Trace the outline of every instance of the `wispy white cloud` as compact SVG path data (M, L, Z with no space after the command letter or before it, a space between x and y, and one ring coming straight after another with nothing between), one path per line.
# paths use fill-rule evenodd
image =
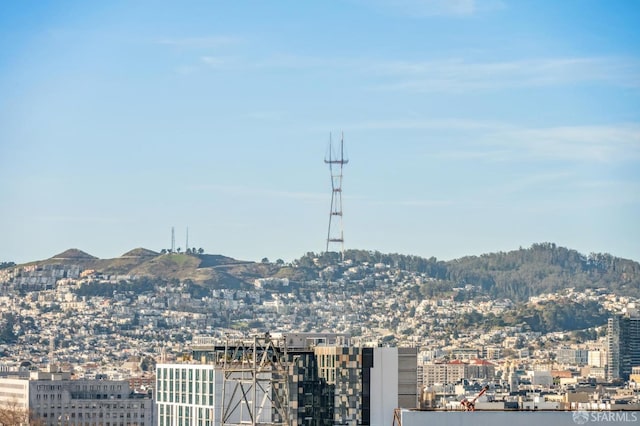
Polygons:
M450 199L441 199L421 198L417 197L404 199L391 199L381 200L377 198L365 197L346 197L351 200L358 200L362 204L371 207L385 206L412 207L418 208L427 207L432 208L447 207L456 204L457 201Z
M415 118L416 119L393 119L375 120L353 123L346 126L345 129L446 129L469 130L506 130L514 127L501 122L452 118L438 119L427 119L427 120Z
M247 113L247 118L255 120L266 121L279 121L285 118L289 114L285 111L281 110L261 110L259 111L252 111Z
M328 195L318 193L291 191L273 190L255 187L251 187L235 185L209 184L201 184L199 185L190 186L186 189L193 191L217 192L231 195L254 196L273 198L282 198L315 201L326 201Z
M506 181L498 185L485 189L484 195L489 195L492 193L503 195L519 192L524 192L532 188L542 186L547 186L553 184L564 184L575 179L576 174L568 171L551 171L549 172L541 172L528 174L516 179Z
M391 82L379 84L375 89L390 90L400 90L426 92L463 92L533 86L546 86L562 84L574 84L588 82L604 82L621 86L640 88L640 61L635 59L612 57L570 57L568 58L550 58L492 62L476 62L457 58L420 62L396 61L372 63L371 70L383 77L388 77Z
M192 65L182 65L175 68L175 71L179 74L184 76L188 76L193 74L197 72L198 68Z
M439 140L438 146L447 147L436 154L441 159L482 159L490 161L511 161L515 159L575 161L597 162L601 163L621 161L640 161L640 123L624 123L605 125L579 125L530 128L505 122L461 119L414 119L389 119L358 122L346 125L345 129L371 130L384 129L407 130L423 129L428 130L445 130L448 140ZM424 143L428 143L434 139L430 137Z
M205 65L209 68L214 69L219 69L228 67L237 63L237 59L232 57L218 56L203 56L200 58L200 62Z
M485 62L459 58L450 58L428 61L383 61L353 57L346 58L288 54L273 54L260 59L256 58L237 59L245 68L302 70L311 69L368 76L362 81L369 81L372 76L378 79L378 83L370 83L369 89L375 90L462 93L472 91L484 91L525 87L535 87L592 83L599 83L625 87L640 88L640 61L634 58L618 57L568 57L525 59ZM207 60L220 58L206 56Z
M383 12L397 15L408 16L417 18L439 16L465 17L473 15L479 12L503 8L505 4L499 0L368 0L359 2Z
M330 68L332 69L347 65L351 61L346 61L336 58L307 55L285 54L279 53L281 54L274 54L254 62L254 66L258 68L274 68L297 69L307 69L311 68L316 69Z
M191 49L211 48L232 45L238 44L243 40L239 38L231 36L205 36L201 37L172 37L157 39L155 43L178 48Z
M261 72L265 70L290 70L294 71L307 70L326 70L330 71L351 69L356 72L364 67L360 61L326 57L288 54L278 54L268 55L262 58L254 57L237 52L237 54L227 55L216 55L210 54L199 56L195 65L187 65L182 67L189 67L191 71L198 69L219 69L233 67L251 71Z
M47 215L43 216L36 216L35 219L45 222L56 223L99 224L115 224L119 223L130 222L130 220L125 220L111 216L84 216L62 215Z
M408 207L447 207L455 203L451 200L441 200L419 199L413 199L409 200L401 200L396 202L397 205ZM392 201L391 204L395 204Z
M574 163L608 163L640 161L640 124L624 124L612 126L573 126L540 128L504 127L484 132L478 131L468 137L466 142L449 144L449 148L437 153L438 157L445 159L470 160L474 159L493 162L524 161L560 161Z
M523 128L504 131L493 135L493 144L503 150L507 150L513 153L518 152L530 158L537 159L600 162L635 161L640 160L640 124L621 124L620 125L584 126L571 126L540 128Z
M594 83L640 89L640 59L629 57L604 56L562 57L485 61L464 57L453 57L420 61L394 60L383 60L361 57L339 57L286 53L267 53L261 57L247 52L237 51L230 54L207 53L198 57L198 64L190 66L218 69L233 66L251 70L275 69L284 70L308 70L347 73L353 76L363 76L361 87L372 90L420 92L463 93L529 87L560 86ZM240 38L222 36L218 37L197 37L162 40L163 44L181 47L218 47L240 43ZM455 1L442 1L456 5Z

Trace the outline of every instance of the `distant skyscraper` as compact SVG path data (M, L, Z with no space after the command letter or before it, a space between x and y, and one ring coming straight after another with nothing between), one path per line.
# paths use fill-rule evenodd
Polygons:
M608 319L607 328L607 347L608 351L606 372L608 381L618 379L628 380L632 371L632 367L640 366L640 317L634 317L618 315Z

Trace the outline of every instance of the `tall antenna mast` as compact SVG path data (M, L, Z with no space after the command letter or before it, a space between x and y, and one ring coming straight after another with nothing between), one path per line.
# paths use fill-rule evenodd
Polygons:
M329 149L328 156L324 160L329 166L331 176L332 192L328 231L326 245L326 251L329 252L329 245L332 243L340 244L341 261L344 261L344 245L343 224L342 220L343 216L342 203L342 189L343 167L349 162L344 157L344 141L343 133L341 136L339 154L338 159L333 151L332 137L330 133Z
M175 253L175 230L173 226L171 229L171 253Z
M185 253L189 248L189 230L187 226L186 231L186 238Z

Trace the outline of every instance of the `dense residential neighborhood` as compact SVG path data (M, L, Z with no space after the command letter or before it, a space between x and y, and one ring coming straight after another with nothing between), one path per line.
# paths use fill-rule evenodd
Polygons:
M304 331L349 333L359 344L418 347L436 358L448 357L464 349L475 356L496 359L517 359L523 362L552 363L558 360L558 350L562 348L604 350L602 344L606 331L606 317L633 309L637 299L612 294L603 288L577 291L571 288L550 294L531 296L526 305L533 306L551 302L555 305L595 306L602 310L604 321L590 330L565 330L542 333L523 323L500 327L487 324L485 318L503 316L516 306L516 301L483 296L473 284L466 284L449 293L432 298L424 296L420 286L435 280L422 273L407 272L387 264L347 263L323 267L316 278L301 282L275 277L256 278L243 288L215 288L207 290L188 281L151 279L126 275L106 275L96 270L83 270L79 265L66 263L22 266L0 270L1 296L5 342L2 346L3 362L27 360L37 365L46 364L53 355L57 361L80 365L112 366L133 356L167 354L178 356L185 350L192 336L202 334L218 335L270 331L292 332ZM471 293L474 297L460 297Z
M479 404L500 400L501 408L509 405L514 392L555 392L558 396L582 388L591 392L585 398L547 397L541 407L560 409L574 402L600 408L622 403L634 408L638 403L639 364L621 365L623 346L611 346L623 327L637 340L639 299L617 294L606 288L564 288L555 292L534 294L524 301L492 297L471 281L452 286L427 273L406 270L388 263L346 260L327 264L316 258L315 277L297 272L301 262L272 264L276 273L226 285L208 285L185 279L100 271L72 257L57 261L8 266L0 270L0 376L23 371L45 371L53 366L75 380L123 380L141 395L153 394L156 364L189 362L199 341L205 338L219 341L267 333L283 335L303 333L345 336L352 348L375 347L412 348L415 352L415 409L449 409L454 397L477 393L481 385L491 384L491 389ZM153 254L159 259L175 261L200 254L167 253ZM638 355L633 352L629 359L637 362ZM581 328L561 328L567 323Z

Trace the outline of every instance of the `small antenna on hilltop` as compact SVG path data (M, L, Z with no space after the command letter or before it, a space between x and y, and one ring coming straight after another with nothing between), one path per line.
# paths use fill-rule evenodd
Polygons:
M175 251L175 230L173 226L171 229L171 253L174 253Z
M189 250L189 230L187 226L186 231L186 240L185 251L188 250Z

